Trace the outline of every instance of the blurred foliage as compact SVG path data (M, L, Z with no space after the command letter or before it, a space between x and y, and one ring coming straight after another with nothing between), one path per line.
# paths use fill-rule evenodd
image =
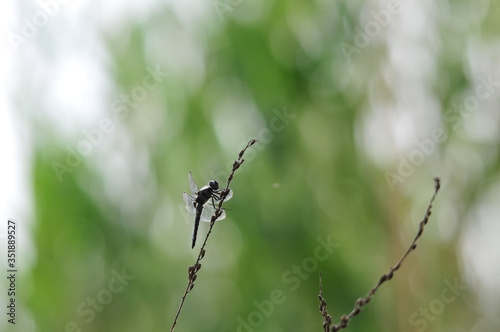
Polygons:
M394 46L380 36L348 60L339 44L353 42L359 27L363 27L371 10L383 10L387 4L318 1L286 2L215 1L184 15L158 1L145 19L129 19L112 26L95 27L105 50L86 50L104 64L111 86L94 125L79 125L70 139L59 132L56 125L38 115L26 119L37 136L32 159L32 179L34 207L33 240L35 259L21 285L21 308L33 321L23 331L165 331L170 328L187 280L187 267L194 262L197 250L190 250L191 222L182 205L182 192L188 190L187 171L191 171L200 187L213 177L224 183L237 153L252 136L260 140L233 179L234 198L227 203L228 217L215 226L193 291L189 295L175 331L321 331L322 320L318 308L318 274L322 270L324 295L336 323L374 286L381 275L401 257L414 236L433 190L433 176L442 175L444 188L435 205L435 212L418 246L392 280L384 285L346 330L355 331L470 331L483 312L473 289L467 289L432 318L416 324L414 315L440 298L447 281L466 280L459 248L468 213L487 189L497 184L499 167L498 140L472 141L463 127L456 130L448 123L440 123L449 138L408 177L391 190L386 173L398 169L400 151L380 165L368 152L362 125L377 100L397 100L397 88L413 82L390 82ZM486 14L480 15L464 1L441 1L434 5L426 4L436 40L431 74L421 79L438 103L434 118L440 118L475 81L470 69L476 65L466 56L473 44L485 47L498 41L498 5L492 2ZM54 172L54 161L64 164L85 136L80 132L97 128L102 118L110 118L114 128L60 181ZM115 103L122 94L139 94L149 67L169 73L135 105L118 110ZM414 125L421 140L440 122L430 119ZM467 155L484 160L484 167L468 167ZM41 111L52 107L32 87L33 101L41 99ZM323 261L316 256L326 254L321 244L330 241L336 245ZM54 43L46 53L62 51L68 45ZM199 230L198 247L207 231L206 223ZM130 276L124 283L117 282L117 274ZM442 220L453 217L455 230ZM413 71L412 59L407 57L408 71Z

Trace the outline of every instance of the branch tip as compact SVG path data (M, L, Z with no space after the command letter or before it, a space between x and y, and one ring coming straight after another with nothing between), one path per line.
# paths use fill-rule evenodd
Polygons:
M389 280L394 276L394 272L398 270L410 252L416 249L418 240L422 234L431 214L432 205L440 189L441 185L439 176L434 178L435 186L435 191L430 201L423 219L419 224L418 232L413 241L405 253L399 261L394 267L391 267L388 273L381 276L376 286L370 290L367 296L358 299L355 303L355 308L347 315L342 315L340 323L332 326L331 331L335 332L341 329L346 328L351 318L357 315L361 312L361 308L368 303L369 303L372 297L381 285L385 282ZM326 313L326 302L323 298L322 295L321 272L320 274L320 292L319 296L320 300L320 311L324 320L323 326L325 326L326 320L324 313L324 310ZM326 327L324 331L328 331ZM324 301L324 307L322 304Z

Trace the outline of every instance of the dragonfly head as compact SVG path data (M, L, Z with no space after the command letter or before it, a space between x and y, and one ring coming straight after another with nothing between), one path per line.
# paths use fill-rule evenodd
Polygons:
M213 180L211 180L210 182L209 180L209 185L212 189L217 190L219 189L219 183L217 181Z

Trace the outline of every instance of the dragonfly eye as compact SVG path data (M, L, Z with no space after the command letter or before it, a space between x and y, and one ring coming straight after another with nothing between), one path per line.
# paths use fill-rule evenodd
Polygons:
M217 190L218 190L219 186L218 182L214 180L210 180L212 181L209 181L209 185L212 189Z

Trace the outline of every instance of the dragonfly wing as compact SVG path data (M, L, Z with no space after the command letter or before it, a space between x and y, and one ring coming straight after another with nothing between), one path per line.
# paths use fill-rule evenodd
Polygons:
M194 198L186 193L183 193L183 199L186 205L187 212L188 211L191 215L195 215L196 213L196 209L194 206Z
M225 219L226 218L226 214L224 210L222 210L222 213L217 220L217 221L220 220Z
M228 194L224 200L225 201L227 201L233 197L233 192L230 188L229 191L229 193Z
M192 195L196 195L198 191L198 187L195 182L192 176L191 172L188 172L188 179L191 192Z
M204 207L202 212L200 220L204 221L205 222L210 222L214 211L212 207L209 208L208 205L210 203L207 203Z
M201 220L206 222L210 222L213 215L215 215L215 213L217 206L216 206L215 210L214 208L209 200L204 206L201 216ZM222 213L217 220L221 220L225 218L226 216L226 214L224 210L222 210Z

